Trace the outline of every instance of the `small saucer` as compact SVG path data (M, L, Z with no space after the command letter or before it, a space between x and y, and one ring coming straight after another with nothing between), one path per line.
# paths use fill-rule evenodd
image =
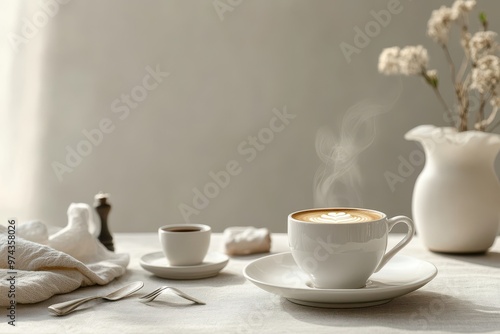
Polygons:
M246 278L261 289L281 296L296 304L325 308L355 308L379 305L386 303L397 297L402 296L423 286L433 279L437 274L437 268L431 263L407 256L397 255L386 264L381 270L370 277L365 287L357 289L319 289L313 287L308 276L296 264L290 252L272 255L258 259L247 265L243 272Z
M140 265L146 270L161 278L174 279L200 279L215 276L227 265L229 258L224 254L213 252L208 253L201 264L189 266L171 266L167 261L162 251L159 252L149 253L141 257L140 261Z

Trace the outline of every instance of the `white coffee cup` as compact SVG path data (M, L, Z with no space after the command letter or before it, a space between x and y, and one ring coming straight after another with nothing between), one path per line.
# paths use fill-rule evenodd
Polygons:
M171 266L184 266L197 265L202 263L208 251L210 242L211 230L210 226L199 224L177 224L175 225L168 225L160 227L158 231L160 241L164 255Z
M407 217L399 216L388 219L385 213L373 210L356 208L324 208L298 211L288 215L288 233L289 245L294 259L299 267L308 274L314 287L328 289L349 289L365 287L367 279L374 273L378 271L399 251L410 242L414 234L414 223ZM405 236L396 246L386 253L388 234L392 227L400 222L404 223L409 227Z

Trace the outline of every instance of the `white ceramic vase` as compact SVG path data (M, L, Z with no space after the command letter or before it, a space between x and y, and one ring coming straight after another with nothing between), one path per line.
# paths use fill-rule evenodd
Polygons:
M494 161L500 149L500 135L475 131L458 132L453 128L439 128L428 125L422 125L411 130L405 135L406 139L420 142L423 146L426 157L426 163L415 184L412 202L413 217L418 235L429 249L436 252L457 253L478 253L487 251L493 244L500 227L500 185L494 169Z

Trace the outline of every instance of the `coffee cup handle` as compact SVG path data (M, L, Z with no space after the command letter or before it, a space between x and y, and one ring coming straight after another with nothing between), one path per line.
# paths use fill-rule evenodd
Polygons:
M388 230L388 234L396 224L400 223L404 223L407 225L408 229L406 236L394 247L384 255L380 263L374 272L377 272L384 267L391 258L403 248L412 240L414 233L415 229L413 221L409 218L404 216L397 216L387 220Z

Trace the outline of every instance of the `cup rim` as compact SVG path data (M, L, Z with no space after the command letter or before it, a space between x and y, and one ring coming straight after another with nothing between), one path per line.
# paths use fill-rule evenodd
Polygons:
M363 222L352 222L342 223L343 226L347 225L351 225L377 222L386 219L387 215L383 212L376 210L367 208L351 207L324 207L322 208L316 208L304 209L293 212L288 215L288 221L292 221L298 223L310 224L319 225L341 225L339 224L326 223L312 222L307 222L294 218L293 215L303 212L310 211L315 211L336 210L356 210L369 211L380 215L382 217L379 219Z
M171 231L167 229L180 228L198 228L201 230L198 230L190 232L190 234L195 233L200 233L209 232L211 231L211 227L207 225L201 224L190 224L192 223L187 224L183 223L185 224L177 224L165 225L158 228L158 232L160 233L171 234L186 234L185 232L177 231Z

